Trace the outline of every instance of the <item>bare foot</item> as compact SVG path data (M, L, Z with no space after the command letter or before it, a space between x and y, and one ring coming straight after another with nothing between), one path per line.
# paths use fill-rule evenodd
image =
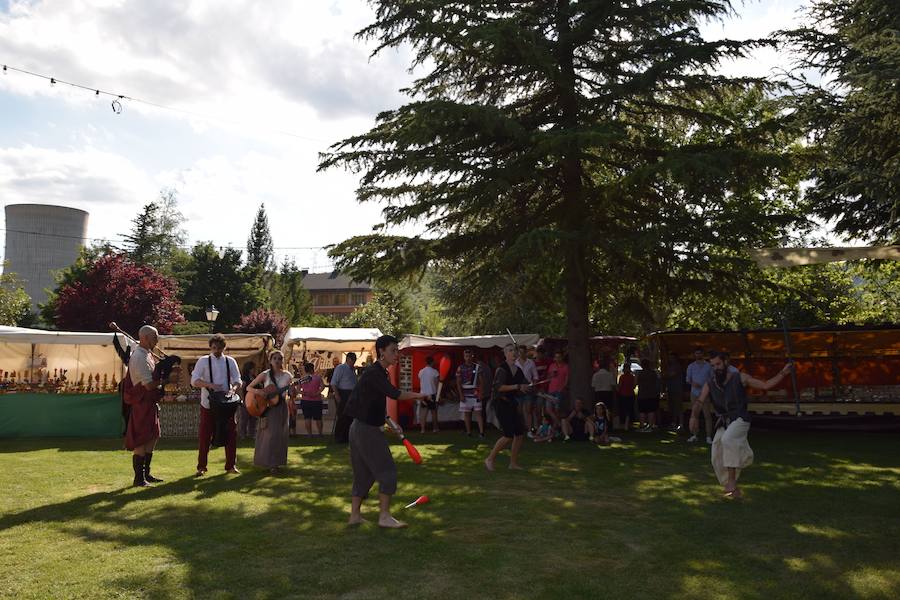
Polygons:
M521 466L517 464L512 464L512 462L509 466L509 469L514 470L523 470L525 469Z
M490 459L485 459L484 463L487 470L491 472L495 471L493 461L489 460Z
M360 516L355 517L351 515L348 521L348 525L353 526L358 526L365 523L368 523L368 521Z
M725 495L733 499L738 499L742 498L742 491L736 485L733 490Z
M379 527L386 528L391 528L395 529L408 527L406 523L398 520L391 516L383 517L385 516L380 516L378 522Z

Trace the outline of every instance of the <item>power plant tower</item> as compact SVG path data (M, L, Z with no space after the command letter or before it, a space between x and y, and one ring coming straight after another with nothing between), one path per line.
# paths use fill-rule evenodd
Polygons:
M75 262L80 249L86 242L88 215L86 211L61 206L30 204L13 204L5 206L5 271L16 273L24 283L24 288L32 301L32 310L37 310L38 304L46 302L45 289L56 287L52 272L68 267Z

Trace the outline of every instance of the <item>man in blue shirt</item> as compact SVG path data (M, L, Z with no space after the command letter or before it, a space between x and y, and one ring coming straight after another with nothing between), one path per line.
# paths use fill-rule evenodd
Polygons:
M702 348L698 347L694 351L694 361L688 366L686 376L686 383L690 385L690 392L692 405L699 399L704 386L709 380L713 368L706 359ZM700 408L704 417L706 432L706 443L711 445L713 441L712 407L709 398L705 398ZM691 435L687 442L698 442L699 422L695 419L690 422Z
M334 431L335 442L345 444L349 442L349 430L352 423L352 418L343 414L351 393L357 384L357 379L354 367L357 357L354 352L347 352L345 362L336 366L329 382L333 396L336 400Z

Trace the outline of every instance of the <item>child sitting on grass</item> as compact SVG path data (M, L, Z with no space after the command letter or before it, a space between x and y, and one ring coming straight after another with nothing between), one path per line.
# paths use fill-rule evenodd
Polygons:
M554 436L554 432L549 415L544 415L541 426L538 429L533 438L533 442L552 442Z
M602 445L609 445L610 441L609 434L609 417L606 405L602 402L595 403L595 411L591 420L592 430L590 440Z
M581 398L577 398L574 407L568 416L562 420L562 428L564 435L564 441L588 441L590 430L590 414L584 407L584 403Z

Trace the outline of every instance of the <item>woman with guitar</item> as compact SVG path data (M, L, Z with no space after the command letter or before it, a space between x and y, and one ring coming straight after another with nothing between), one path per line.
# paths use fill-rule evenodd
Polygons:
M268 357L269 369L262 372L253 379L247 387L247 394L266 399L268 406L258 419L255 442L254 465L269 469L272 474L277 473L279 468L287 464L287 453L289 437L289 412L295 409L287 397L293 382L291 374L283 369L284 358L281 351L275 350Z

